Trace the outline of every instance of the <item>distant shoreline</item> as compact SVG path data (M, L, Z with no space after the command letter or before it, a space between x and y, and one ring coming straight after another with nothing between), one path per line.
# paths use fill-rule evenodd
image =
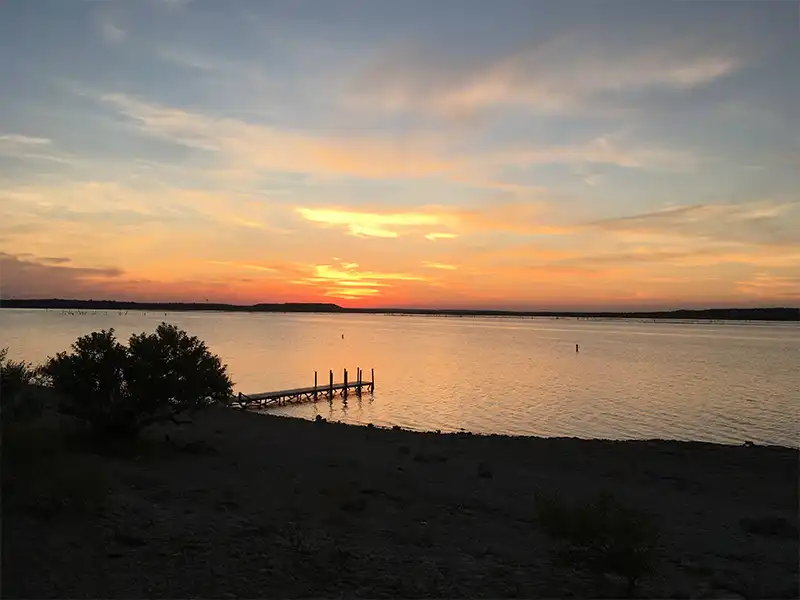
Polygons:
M50 309L65 310L94 310L189 311L258 312L371 314L402 315L543 317L659 319L716 320L800 321L800 308L780 307L745 308L683 309L668 311L523 311L475 309L361 308L347 308L331 303L261 303L253 305L241 305L217 303L183 303L139 302L104 300L48 299L0 299L0 308Z

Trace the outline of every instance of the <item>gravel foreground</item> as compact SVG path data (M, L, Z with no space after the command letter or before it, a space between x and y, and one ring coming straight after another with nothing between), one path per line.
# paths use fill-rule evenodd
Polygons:
M605 488L623 503L652 514L659 528L658 559L652 576L642 581L636 593L641 597L702 598L798 598L798 449L657 441L626 442L418 433L260 415L218 407L196 417L192 426L155 428L145 433L134 452L98 454L70 437L62 441L46 423L30 429L12 449L8 435L3 443L2 598L457 597L621 597L625 587L611 577L599 582L552 561L553 542L537 528L533 507L536 492L571 501L587 500Z

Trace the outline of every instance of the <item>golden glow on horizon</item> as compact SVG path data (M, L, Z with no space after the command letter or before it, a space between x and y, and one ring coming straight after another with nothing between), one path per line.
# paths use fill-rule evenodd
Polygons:
M769 220L779 223L797 218L797 203L761 201L749 204L669 208L631 218L553 226L563 233L540 235L537 242L513 242L503 232L548 230L540 209L518 212L513 205L480 207L459 211L428 207L391 213L347 209L305 210L297 227L307 222L305 235L269 233L247 227L238 229L232 218L224 228L214 220L207 223L219 236L230 226L228 246L208 245L204 226L183 232L143 223L142 233L119 238L93 226L92 221L70 220L58 232L48 228L22 236L32 251L27 255L5 255L4 279L29 297L65 295L165 300L202 299L250 303L269 301L315 301L326 297L366 305L561 306L574 305L656 305L666 297L675 305L740 301L792 304L800 297L800 243L757 237L750 224ZM127 269L115 271L91 252L97 239L104 240L109 256L123 255L131 261ZM465 235L445 231L446 245L431 244L421 232L446 224ZM352 227L389 228L396 238L353 235ZM324 247L339 244L337 253L361 260L317 260ZM51 211L48 204L31 203L33 196L14 196L17 205ZM259 256L257 247L279 239L279 250L269 249L257 260L242 258ZM474 235L501 234L493 244L474 244ZM514 217L530 214L538 220L527 223ZM68 244L75 258L61 257ZM63 294L58 289L76 289L79 293ZM298 260L281 260L284 251ZM138 194L132 197L140 204L144 197ZM60 197L54 189L52 198L58 203Z

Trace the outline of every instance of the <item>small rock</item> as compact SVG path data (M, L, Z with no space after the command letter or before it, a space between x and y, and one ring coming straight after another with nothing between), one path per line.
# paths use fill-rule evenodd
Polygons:
M191 441L183 445L182 451L191 454L217 454L216 448L201 440Z
M798 532L796 526L783 517L771 516L766 517L754 518L741 518L739 522L741 528L746 532L755 535L769 536L787 539L796 539Z
M128 534L123 532L117 531L114 535L115 541L123 545L131 547L140 547L146 545L147 541L143 539L133 535Z

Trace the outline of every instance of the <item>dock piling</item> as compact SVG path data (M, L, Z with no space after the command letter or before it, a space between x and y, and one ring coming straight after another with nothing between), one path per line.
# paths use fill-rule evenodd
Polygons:
M314 371L314 386L291 389L286 389L253 394L245 394L238 392L235 397L241 409L265 409L270 407L305 401L317 400L320 394L328 393L329 403L337 395L341 396L346 404L349 393L355 392L360 400L365 385L370 392L374 392L374 368L371 372L372 378L369 382L364 380L364 373L361 368L357 367L356 377L351 380L347 369L343 369L344 383L334 383L333 369L329 371L329 381L326 393L326 386L320 384L318 371Z

